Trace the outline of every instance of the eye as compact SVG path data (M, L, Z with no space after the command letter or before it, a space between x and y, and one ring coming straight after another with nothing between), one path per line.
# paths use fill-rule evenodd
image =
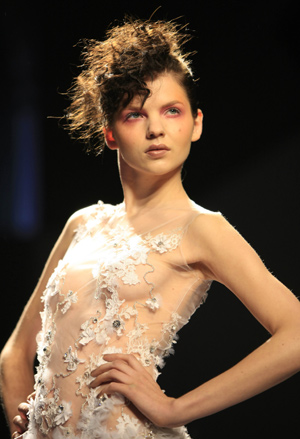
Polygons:
M168 108L166 111L166 113L172 115L170 116L175 116L181 113L181 112L178 108L174 107L170 107L172 108Z
M140 112L131 112L127 114L125 118L125 120L132 119L137 119L143 116L142 115Z

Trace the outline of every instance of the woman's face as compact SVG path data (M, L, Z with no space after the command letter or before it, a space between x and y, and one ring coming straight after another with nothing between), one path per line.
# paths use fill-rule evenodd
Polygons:
M142 107L142 97L137 96L123 109L116 114L112 127L106 133L106 141L110 149L119 149L119 158L123 166L142 173L161 175L166 174L175 170L180 170L190 151L191 142L199 140L202 130L202 114L199 109L197 118L193 117L190 104L185 90L177 81L174 75L167 73L159 76L153 81L148 81L147 86L151 93Z

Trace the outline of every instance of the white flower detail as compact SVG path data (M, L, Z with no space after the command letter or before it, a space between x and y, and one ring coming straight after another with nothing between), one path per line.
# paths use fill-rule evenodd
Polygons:
M116 293L119 286L119 280L122 280L123 284L128 285L135 285L141 282L136 272L136 266L143 264L147 264L147 261L149 250L146 246L141 244L139 237L128 237L128 241L124 240L124 232L122 229L123 237L117 240L118 236L114 236L114 241L119 251L118 255L119 260L115 261L116 255L108 252L107 257L106 264L100 262L93 270L93 276L98 278L98 287L94 298L100 299L102 293L106 290L112 293Z
M165 354L165 351L162 351L159 345L159 342L155 339L150 342L143 335L149 328L148 326L137 323L136 327L131 331L127 335L129 339L127 347L127 353L138 354L137 358L144 366L148 366L151 364L161 367L163 366L163 361L161 357L162 354ZM158 373L155 375L158 376Z
M63 282L65 274L64 268L65 264L63 260L60 260L57 266L49 279L49 280L46 286L46 291L45 289L44 295L49 294L50 296L54 296L58 293L60 292L61 287L61 283Z
M28 412L29 418L30 420L34 418L36 423L40 425L42 422L42 414L45 408L45 403L42 398L38 398L36 399L30 398L29 402L28 400L29 406Z
M156 311L160 306L160 302L157 297L153 297L149 299L145 302L145 303L148 308L153 311Z
M70 307L72 303L76 303L78 299L77 294L77 292L73 293L74 292L70 290L68 293L67 297L64 302L63 301L64 306L61 310L61 311L64 315Z
M101 327L99 327L95 330L96 334L96 338L95 339L98 344L103 345L101 344L107 345L110 339L110 335L112 335L114 331L114 329L112 323L112 318L105 317L105 320L102 321Z
M98 332L95 339L97 343L97 344L102 345L107 345L110 339L110 338L105 330L101 330L103 331Z
M181 235L176 233L174 233L170 235L166 235L162 233L152 237L149 233L145 238L149 243L153 250L156 251L161 254L173 250L177 248L179 244L181 239Z
M124 261L120 261L115 263L108 266L105 275L107 282L107 289L112 292L116 290L113 285L117 284L115 277L116 277L122 280L124 284L134 285L140 282L138 277L135 271L135 266L130 258Z
M118 431L121 435L121 437L131 438L133 439L139 437L140 428L140 424L137 418L133 418L126 414L123 414L122 416L117 419L118 425L117 423L116 427Z
M71 403L68 403L64 401L62 401L62 402L57 408L57 413L54 419L55 424L57 425L64 424L72 415Z
M116 292L112 294L110 299L108 298L106 299L106 303L107 311L105 317L106 320L110 320L113 316L117 314L121 305L125 302L125 299L121 300L119 300L119 297L117 292Z
M81 345L85 345L89 343L89 342L95 338L95 334L94 330L90 327L89 327L85 329L81 332L81 338L79 342Z
M135 253L132 254L132 259L134 260L134 264L136 265L143 264L147 264L147 260L149 252L149 250L146 246L142 246L140 245Z
M128 265L126 273L122 276L122 279L124 284L133 285L140 283L138 276L135 271L135 267L132 265Z
M77 365L85 362L85 360L82 360L77 357L77 350L74 351L76 352L72 352L72 348L71 345L68 349L68 350L64 355L64 362L67 363L68 363L67 370L70 371L75 371L77 368L79 366Z
M129 307L128 304L125 308L120 310L119 315L124 318L126 319L130 319L131 316L136 316L138 314L137 310L132 307Z
M130 340L130 343L132 340L139 339L143 336L142 335L150 328L147 325L139 323L136 323L135 328L128 333L127 335Z
M81 224L75 229L74 233L75 233L74 239L77 243L78 242L83 239L87 232L86 224Z

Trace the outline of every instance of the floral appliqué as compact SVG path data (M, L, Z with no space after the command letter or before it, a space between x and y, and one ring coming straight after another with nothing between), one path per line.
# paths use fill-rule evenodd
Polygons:
M107 424L111 419L112 412L119 406L126 407L126 402L123 396L116 394L99 398L100 388L92 389L88 387L94 379L91 374L93 370L105 363L103 356L107 353L133 353L145 367L152 365L162 367L164 357L171 352L177 330L184 324L183 320L177 313L173 313L168 321L155 323L159 325L160 331L151 336L153 313L157 313L164 299L155 292L155 284L147 280L147 274L155 272L155 268L148 260L151 253L163 254L175 250L182 239L182 228L174 229L171 234L160 233L156 236L135 234L133 229L118 219L117 209L111 206L107 207L100 203L81 226L77 228L73 245L88 237L96 240L98 231L103 241L103 252L101 246L101 257L91 269L91 281L95 287L90 291L94 309L78 323L78 331L73 345L66 348L66 352L61 354L61 367L47 382L51 357L56 333L56 319L65 319L70 309L75 310L79 309L77 292L72 290L63 291L67 269L65 261L60 261L47 285L45 307L43 314L43 332L39 346L39 364L36 376L36 400L31 402L30 415L41 433L46 435L55 428L55 438L65 437L91 439L95 437L131 439L138 437L145 438L167 438L175 437L173 431L153 433L155 428L127 414L122 407L114 429L108 429ZM69 377L76 382L75 395L82 399L80 414L73 431L72 422L68 422L72 416L71 402L60 399L59 380ZM134 286L140 284L145 290L146 300L127 303L119 295L121 285ZM140 309L149 317L149 324L141 322ZM177 439L189 438L179 431ZM49 303L52 299L54 304L51 312ZM84 348L91 343L95 343L95 347ZM153 374L158 374L157 368L153 367ZM116 344L112 346L114 339Z
M145 240L148 242L152 249L161 254L170 251L175 250L178 246L181 240L182 236L182 228L175 230L172 234L168 235L161 233L153 237L150 234L146 235Z

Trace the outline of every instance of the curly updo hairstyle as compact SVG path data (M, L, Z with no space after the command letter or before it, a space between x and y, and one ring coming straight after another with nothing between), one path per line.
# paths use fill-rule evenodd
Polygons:
M188 96L191 105L192 113L196 118L198 105L196 87L187 54L182 54L181 47L191 38L179 29L179 25L173 22L157 21L147 21L128 19L125 23L108 30L105 41L84 40L85 47L83 53L83 71L76 79L69 93L71 103L67 110L68 128L73 135L86 142L88 151L92 151L98 154L103 150L104 142L103 130L111 125L117 111L126 107L135 95L141 95L144 103L150 93L145 81L155 79L160 74L166 72L174 74L179 84L183 86Z

